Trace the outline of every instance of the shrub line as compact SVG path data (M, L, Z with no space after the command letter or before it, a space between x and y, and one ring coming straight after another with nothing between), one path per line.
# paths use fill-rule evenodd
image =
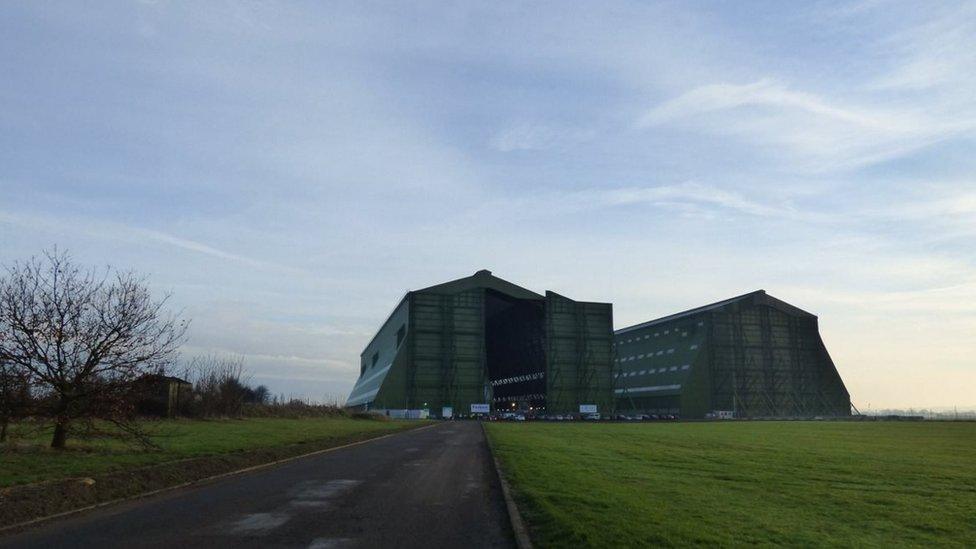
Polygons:
M496 474L499 481L513 532L518 549L532 549L533 546L527 529L512 495L511 490L502 469L484 423L482 423L482 430L489 449Z
M317 450L303 454L280 459L206 477L124 497L110 500L10 525L0 527L0 535L9 533L52 520L100 508L149 497L167 492L211 482L232 476L247 473L301 459L367 443L408 432L422 430L438 426L436 422L435 424L410 428L337 446Z

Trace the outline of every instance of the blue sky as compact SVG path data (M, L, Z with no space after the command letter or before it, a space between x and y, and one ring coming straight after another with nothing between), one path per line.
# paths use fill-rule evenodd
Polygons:
M976 3L941 2L397 3L158 2L6 3L0 15L0 263L21 259L57 244L83 263L130 268L143 273L194 321L184 356L206 353L245 355L255 380L285 394L345 397L357 377L359 351L405 291L473 273L480 267L535 290L551 289L576 298L613 302L618 328L759 288L820 315L822 334L858 407L976 406Z

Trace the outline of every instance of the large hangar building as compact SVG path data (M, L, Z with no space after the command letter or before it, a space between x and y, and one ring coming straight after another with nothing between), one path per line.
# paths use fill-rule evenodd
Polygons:
M728 417L750 418L844 416L851 415L850 397L820 336L817 316L759 291L618 330L615 334L615 356L614 389L617 413L679 416L683 418Z
M352 408L394 411L429 410L430 416L468 414L472 404L490 404L493 409L532 409L551 414L577 413L582 405L594 405L603 413L613 408L612 346L613 338L612 308L611 304L576 301L547 290L544 296L496 277L484 269L468 277L407 293L361 354L361 374L345 405Z

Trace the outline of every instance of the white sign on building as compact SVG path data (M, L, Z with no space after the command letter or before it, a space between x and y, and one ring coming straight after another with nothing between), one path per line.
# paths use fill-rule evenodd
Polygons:
M579 412L582 414L595 414L598 410L597 405L591 404L579 404Z
M490 404L470 404L471 413L481 413L486 414L490 413Z

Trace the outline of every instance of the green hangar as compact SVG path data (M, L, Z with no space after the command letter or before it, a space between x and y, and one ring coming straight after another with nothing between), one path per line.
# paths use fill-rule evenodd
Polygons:
M603 414L613 408L612 305L578 301L547 291L544 296L501 279L484 269L471 276L406 293L361 354L360 376L345 405L355 409L381 410L396 416L430 415L435 417L468 414L475 410L523 410L551 414L579 413L581 405L594 406Z
M629 415L672 415L683 418L718 417L722 418L827 417L850 416L851 410L850 397L821 339L816 316L759 291L618 330L615 334L614 394L617 413Z

